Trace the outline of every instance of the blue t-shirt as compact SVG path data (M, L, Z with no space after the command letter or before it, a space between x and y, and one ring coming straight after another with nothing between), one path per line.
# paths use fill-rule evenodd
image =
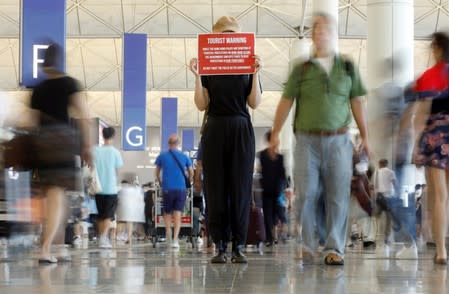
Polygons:
M97 146L94 151L95 165L99 178L102 188L101 195L112 195L117 194L117 180L116 169L124 165L119 151L114 147L110 145L105 145L103 146Z
M284 207L287 207L288 205L284 190L282 190L277 199L277 205Z
M180 190L186 188L184 175L182 174L181 170L169 150L160 154L157 158L155 163L162 171L162 188L168 190ZM190 158L183 153L178 150L171 149L174 154L183 168L190 168L192 165Z

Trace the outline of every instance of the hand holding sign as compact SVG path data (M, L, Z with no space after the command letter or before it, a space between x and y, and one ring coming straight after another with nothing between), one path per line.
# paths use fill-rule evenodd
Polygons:
M255 60L254 65L255 70L254 73L258 73L263 67L263 62L259 55L255 55L253 56Z
M192 58L190 61L190 65L189 67L192 73L197 77L199 77L198 68L198 59L196 58Z

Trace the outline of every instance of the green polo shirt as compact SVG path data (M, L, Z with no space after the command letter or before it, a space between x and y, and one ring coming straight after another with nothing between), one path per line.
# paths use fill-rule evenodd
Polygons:
M352 65L352 70L348 71L345 61L342 57L337 55L334 59L334 63L329 76L320 64L318 60L311 58L310 62L299 64L294 68L288 79L283 92L283 97L289 99L297 99L298 106L295 118L295 126L297 130L309 131L320 130L336 130L349 125L352 120L350 105L350 99L356 97L365 95L366 91L357 68Z

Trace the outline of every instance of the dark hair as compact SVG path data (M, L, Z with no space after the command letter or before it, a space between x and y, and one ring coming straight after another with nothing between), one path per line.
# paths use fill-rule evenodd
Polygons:
M122 184L128 184L130 183L126 180L122 180L121 183Z
M415 191L422 188L422 185L418 184L416 184L415 187Z
M449 37L446 33L440 32L436 32L432 34L432 46L435 46L441 49L443 54L443 57L444 61L449 62Z
M105 140L113 138L115 134L115 129L111 127L107 127L103 129L102 132L103 137Z
M61 47L57 44L51 44L45 51L43 66L46 67L60 68L60 59L62 52L62 51Z
M381 159L379 162L379 164L383 165L388 166L388 160L386 159Z
M271 130L268 130L265 134L264 136L266 141L269 142L270 142L271 138L271 132L272 134Z

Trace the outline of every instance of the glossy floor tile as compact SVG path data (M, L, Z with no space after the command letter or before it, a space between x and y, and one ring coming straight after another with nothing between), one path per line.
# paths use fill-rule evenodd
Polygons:
M92 245L87 249L69 249L72 262L43 266L39 266L36 259L37 250L26 251L6 247L0 248L0 294L39 293L232 293L400 293L418 293L445 294L449 293L448 276L448 266L433 265L432 257L434 252L429 249L419 253L419 261L411 260L377 259L374 250L355 250L347 253L344 267L332 267L323 265L321 258L305 265L294 260L293 244L279 245L270 252L264 252L263 256L255 252L248 252L249 265L213 265L209 263L210 254L189 248L184 242L179 251L168 250L162 245L154 249L150 243L136 243L132 246L116 245L112 250L101 250Z

